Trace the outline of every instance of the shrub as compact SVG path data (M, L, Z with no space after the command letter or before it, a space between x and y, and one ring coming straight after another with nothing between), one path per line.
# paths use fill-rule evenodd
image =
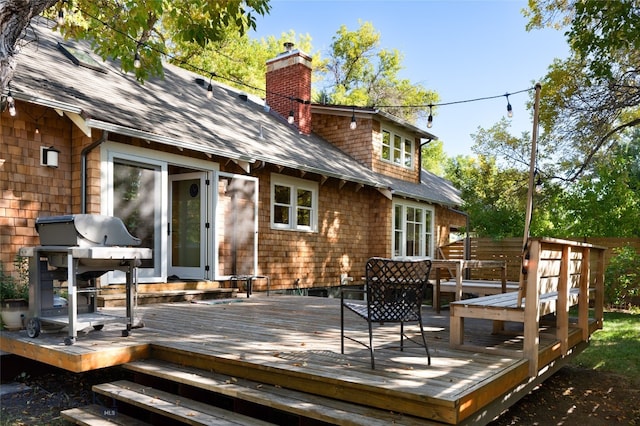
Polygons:
M28 299L29 295L28 268L26 258L16 257L14 264L18 276L17 278L10 274L5 272L1 263L0 265L0 300L17 299Z
M611 305L615 305L619 307L628 307L633 304L634 300L640 297L640 256L634 248L630 246L621 247L613 250L614 255L610 261L605 274L605 302Z

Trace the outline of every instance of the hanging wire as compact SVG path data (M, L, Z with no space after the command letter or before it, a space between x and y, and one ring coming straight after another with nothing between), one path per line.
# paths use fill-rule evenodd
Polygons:
M136 56L139 60L139 53L138 51L141 46L145 48L156 52L170 59L175 62L185 66L202 75L210 74L210 76L225 80L251 89L284 98L290 99L293 104L293 101L305 104L310 104L311 100L305 100L280 93L266 90L262 88L254 86L233 78L219 75L191 64L154 46L138 41L128 34L114 28L106 22L82 9L78 8L81 13L93 19L113 31L129 39L137 44ZM534 90L534 87L524 89L509 93L498 95L447 102L425 104L403 105L375 105L374 109L385 108L418 108L422 109L429 108L429 115L427 127L431 128L433 124L433 116L432 111L434 107L448 106L458 104L476 102L494 99L506 96L508 101L508 96L528 92ZM207 90L207 97L212 96L213 90L210 79L209 87L211 87L211 91ZM512 113L511 105L508 103L508 113ZM292 117L293 107L288 118Z

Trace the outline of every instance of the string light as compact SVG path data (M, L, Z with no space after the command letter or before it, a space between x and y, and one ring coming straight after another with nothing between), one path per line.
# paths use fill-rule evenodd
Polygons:
M537 168L536 169L534 173L535 181L535 189L536 193L538 193L542 192L543 186L543 181L541 177L541 174Z
M355 114L355 108L353 108L352 113L351 121L350 124L350 128L351 130L355 130L357 128L357 124Z
M15 101L12 95L11 89L9 89L8 95L6 99L7 104L10 116L14 117L17 113L15 105Z
M213 88L212 84L213 72L210 76L209 84L207 90L207 99L212 99L213 97Z
M137 48L135 53L134 60L134 64L133 62L134 68L139 69L141 66L141 61L139 51Z
M57 24L60 26L64 25L65 21L64 16L64 11L62 7L61 7L58 12L57 20Z
M93 19L114 31L138 43L138 47L143 46L147 49L155 51L162 55L167 57L180 64L184 65L201 74L209 74L213 77L217 77L248 88L281 97L290 98L292 105L287 121L292 125L295 120L295 116L293 108L293 101L305 104L310 104L310 100L304 100L290 97L290 96L275 92L267 92L264 88L257 87L235 79L218 75L197 67L182 60L153 46L138 42L134 38L123 32L114 28L108 23L93 15L81 9L77 9L83 14ZM429 114L426 127L431 128L433 125L433 117L432 113L433 107L440 106L445 106L463 103L475 102L493 99L504 96L507 97L507 110L509 118L513 116L513 111L508 96L531 91L535 89L534 86L523 90L505 94L443 103L432 104L406 105L375 105L371 107L376 109L385 108L418 108L423 109L429 107ZM207 98L213 97L213 87L210 80L209 86L207 90ZM352 114L352 119L349 127L353 129L358 126L355 119L355 114ZM64 17L64 13L61 8L59 12L59 18Z

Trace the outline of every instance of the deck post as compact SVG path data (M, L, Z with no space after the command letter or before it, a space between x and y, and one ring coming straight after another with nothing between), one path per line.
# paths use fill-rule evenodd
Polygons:
M435 278L436 282L433 288L432 303L435 309L436 313L440 313L441 308L440 307L440 295L441 275L440 268L436 266L435 268Z
M571 273L570 268L570 258L572 254L571 246L566 245L562 245L562 252L558 285L557 316L556 323L557 329L557 337L560 342L562 355L568 354L569 345L568 341L569 333L569 297L570 287L569 282Z
M462 300L462 283L463 279L462 275L463 269L463 260L460 260L460 261L456 263L456 287L455 300L457 301Z
M582 341L589 341L589 294L590 272L590 248L585 246L582 250L582 257L580 267L579 292L578 301L578 324L582 331Z
M524 313L524 341L523 352L524 358L529 361L529 373L530 377L535 377L538 373L538 365L539 331L539 327L540 305L539 307L540 281L541 273L540 268L541 264L540 259L542 250L540 241L535 239L530 241L530 255L526 291Z
M501 269L501 287L502 293L507 293L507 265L506 260ZM499 321L495 320L497 321L493 321L493 334L497 334L503 332L505 328L504 325L504 321Z
M459 347L463 345L464 341L464 317L457 315L456 310L457 306L454 304L450 304L450 347Z
M597 255L595 279L595 318L598 330L603 328L604 295L604 286L605 264L605 248L597 248Z

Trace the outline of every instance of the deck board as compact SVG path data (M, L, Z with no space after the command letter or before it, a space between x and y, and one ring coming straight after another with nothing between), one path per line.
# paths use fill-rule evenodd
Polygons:
M124 322L107 324L103 330L80 333L74 346L64 346L64 332L42 334L36 339L27 338L26 332L3 332L0 338L0 349L73 371L80 372L148 358L156 358L249 379L388 410L397 411L445 423L455 423L469 418L516 387L528 381L528 362L514 355L479 353L449 348L449 313L436 314L429 306L424 308L425 332L433 363L428 367L424 349L409 343L404 352L390 347L399 344L398 324L387 324L375 327L374 342L376 346L376 370L371 370L368 350L345 339L345 354L340 354L340 314L339 299L295 296L267 296L260 294L248 298L192 303L175 303L144 305L136 308L136 318L144 323L144 328L134 329L128 337L121 337ZM497 352L508 349L522 350L523 342L519 326L514 324L507 335L493 335L491 321L469 319L465 325L465 341L475 345L495 347ZM557 342L552 335L541 334L541 358L551 363L558 358ZM367 339L367 323L354 315L346 317L348 334ZM125 314L120 308L104 308L105 312L115 315ZM419 327L409 326L408 331L417 332Z

